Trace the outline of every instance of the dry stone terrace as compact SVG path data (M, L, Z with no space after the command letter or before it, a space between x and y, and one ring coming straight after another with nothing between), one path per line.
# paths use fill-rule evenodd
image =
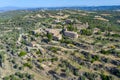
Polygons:
M84 70L82 73L78 72L81 70L82 66L85 66L85 69L92 69L93 74L94 72L98 72L97 76L99 73L99 71L103 70L98 68L102 68L101 67L105 69L107 71L104 73L110 72L112 74L115 72L111 72L110 69L115 69L113 68L119 65L119 58L117 63L114 59L110 58L112 57L107 57L107 58L102 56L100 53L99 55L96 53L92 53L92 48L85 43L81 43L81 45L78 41L74 41L73 44L73 45L72 47L72 45L61 47L60 46L58 41L57 45L51 44L52 42L46 44L45 42L44 45L42 43L38 43L34 41L34 42L31 43L34 44L33 49L37 48L35 49L39 51L41 52L39 52L42 56L38 55L40 54L35 54L35 53L30 55L31 57L32 55L34 59L35 58L39 61L43 63L34 62L36 63L33 63L37 66L41 66L42 68L46 70L46 73L48 70L48 74L52 77L56 78L57 79L67 79L71 78L66 76L68 75L64 72L62 72L58 69L56 70L57 66L58 68L57 64L58 66L59 64L61 68L65 68L60 65L62 65L66 65L66 69L67 67L73 75L86 74L90 74L88 73L89 71L84 73ZM58 34L61 35L63 34L59 33L63 30L61 29L51 29L48 28L44 30L48 33L50 33L54 36L58 37ZM69 36L70 33L71 34L75 34L75 32L69 31L64 31L63 29L64 33L67 32L69 33L68 35L64 35L66 36L72 39L72 38L76 38L77 40L78 36ZM107 61L109 60L108 64L106 65L104 65L102 64L107 62L105 61ZM54 67L55 71L53 70L55 72L51 72L51 68L53 69ZM25 56L27 57L23 59L29 59L29 56ZM111 65L113 66L108 67L107 65ZM74 45L75 47L76 45L76 48L74 49L73 48ZM65 60L65 62L60 61L62 60ZM69 53L69 48L71 49ZM48 61L50 61L51 59L52 63ZM96 32L98 31L95 28ZM80 35L78 34L76 33L76 35ZM72 49L74 50L72 52ZM42 50L40 49L43 48ZM69 59L71 60L66 60ZM78 78L73 78L76 79ZM119 76L118 74L117 76ZM31 48L32 50L32 47ZM56 63L57 62L59 63ZM80 67L80 70L79 69Z

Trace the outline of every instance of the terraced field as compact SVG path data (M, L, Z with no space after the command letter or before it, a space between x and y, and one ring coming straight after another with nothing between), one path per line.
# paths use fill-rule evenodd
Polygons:
M118 22L120 14L119 12L115 11L95 11L93 12L77 10L69 10L65 9L67 10L28 10L14 11L2 13L0 13L0 79L3 80L120 80L120 25ZM51 33L46 30L52 30L62 30L58 33L63 37L59 39L58 40L59 36L55 36L56 32ZM95 16L102 16L100 17L107 20L98 19L95 19ZM67 30L66 33L68 30L68 35L65 35L65 30ZM78 37L73 37L76 35ZM7 16L4 15L7 14Z

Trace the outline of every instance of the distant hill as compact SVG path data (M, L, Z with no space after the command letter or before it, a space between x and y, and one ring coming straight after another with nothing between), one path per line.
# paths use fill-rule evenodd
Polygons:
M28 8L28 10L39 10L43 9L48 10L56 10L65 9L69 9L82 10L87 10L91 11L102 10L119 10L120 12L120 6L86 6L88 7L84 6L86 7L72 6L74 7L50 7L36 8Z
M84 7L75 6L73 7L46 7L32 8L27 8L13 7L4 7L0 8L0 12L8 11L17 10L22 10L20 9L25 10L43 10L41 9L49 10L53 10L66 9L71 9L84 10L88 10L92 11L99 10L116 10L120 11L120 6L84 6L86 7L82 6Z
M11 7L7 6L9 7L2 7L0 8L0 12L10 11L15 10L25 9L26 8L15 7Z
M120 6L92 6L88 7L78 7L78 9L87 10L120 10ZM77 10L77 7L76 8Z

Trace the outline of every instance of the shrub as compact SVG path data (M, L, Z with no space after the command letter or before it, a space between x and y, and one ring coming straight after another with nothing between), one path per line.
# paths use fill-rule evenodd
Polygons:
M24 67L29 67L31 70L33 67L30 63L26 63L22 65L26 66Z
M4 77L3 80L10 80L10 78L8 77Z
M90 80L97 80L95 79L99 76L97 74L93 73L85 72L85 76Z
M115 79L111 76L105 75L106 74L101 74L101 79L104 80L113 80Z
M23 78L25 76L19 72L17 72L14 74L20 78Z
M40 50L39 50L35 52L37 53L35 54L42 54Z
M84 29L83 29L80 31L82 35L87 35L88 36L92 35L92 30Z
M51 59L52 62L57 61L58 61L58 58L56 57Z
M99 51L103 54L108 54L106 55L111 54L112 54L118 57L120 56L120 51L118 51L114 49L105 50L101 49L103 50Z
M86 77L84 76L80 76L78 80L86 80Z
M77 76L79 75L79 70L78 69L74 69L73 72L74 75Z
M56 47L52 47L51 46L50 51L55 52L57 52L59 49L60 51L60 49Z
M26 55L27 53L25 51L21 51L18 56L20 56L21 57Z
M16 69L18 68L18 64L14 64L16 65L12 66Z
M110 50L103 50L103 48L100 52L103 54L110 54Z
M72 26L73 25L69 25L67 28L68 31L77 31L77 28Z
M59 42L69 44L73 44L73 41L70 39L63 39Z
M98 55L94 55L92 58L92 62L97 61L99 60L99 56Z
M53 38L53 35L51 33L47 33L48 42L49 40L50 42Z
M120 37L120 35L118 34L113 34L110 36L116 37Z

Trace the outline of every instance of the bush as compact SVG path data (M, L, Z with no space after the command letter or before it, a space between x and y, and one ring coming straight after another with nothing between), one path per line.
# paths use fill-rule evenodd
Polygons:
M82 35L87 35L88 36L92 35L92 30L84 29L83 29L80 31Z
M102 49L100 52L103 54L107 54L105 55L111 54L118 57L120 56L120 51L118 51L114 49L104 50Z
M8 77L4 77L3 80L10 80L10 78Z
M51 62L58 61L58 58L56 57L54 58L53 59L52 57Z
M98 55L94 55L93 57L92 55L92 61L90 62L98 61L99 60L99 56Z
M112 52L109 50L103 50L103 48L100 52L103 54L110 54Z
M24 68L22 67L17 68L20 70L21 70Z
M21 51L18 56L20 56L21 57L26 55L27 53L25 51Z
M33 67L30 63L26 63L22 65L26 66L24 67L29 67L31 70Z
M115 79L111 76L105 75L106 74L101 74L101 79L104 80L113 80Z
M34 76L32 75L28 75L27 77L29 80L34 78Z
M53 38L53 35L49 33L47 33L48 42L49 40L50 42Z
M18 64L14 64L16 65L12 66L16 69L18 68Z
M63 39L59 42L69 44L73 44L73 41L70 39Z
M120 68L111 68L110 73L120 78Z
M80 80L86 80L86 77L85 76L81 76L77 79Z
M14 74L20 78L23 78L25 76L19 72L17 72Z
M120 37L120 35L118 34L113 34L110 36L115 37Z
M97 80L95 79L99 76L97 74L93 73L85 72L85 76L90 80Z
M26 73L17 72L14 74L10 75L3 78L3 80L34 80L34 76L30 74Z
M77 31L77 28L72 26L73 25L69 25L67 28L68 31Z
M77 76L79 75L79 70L78 69L74 69L73 72L74 75Z
M35 52L37 53L35 54L41 54L42 55L41 51L39 50Z
M59 48L55 47L51 47L49 50L53 52L56 52L60 50Z

